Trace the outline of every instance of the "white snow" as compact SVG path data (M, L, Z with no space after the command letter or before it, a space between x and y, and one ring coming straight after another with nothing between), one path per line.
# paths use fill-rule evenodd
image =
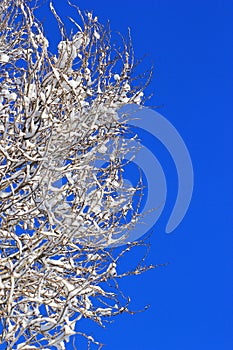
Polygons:
M114 78L116 81L120 80L120 78L119 74L114 74Z
M112 313L112 309L110 308L97 308L96 311L97 313L101 313L101 315L106 316L110 316Z
M107 148L104 144L102 145L98 148L98 152L102 154L105 154L107 150Z
M95 29L94 34L95 37L98 41L100 39L100 35Z
M0 62L7 63L9 62L9 56L8 55L3 53L3 54L0 55Z

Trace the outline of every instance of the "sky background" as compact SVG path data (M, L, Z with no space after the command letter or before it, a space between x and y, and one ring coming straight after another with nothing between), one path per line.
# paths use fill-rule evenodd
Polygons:
M231 215L233 204L232 161L233 71L232 67L233 51L232 43L233 35L233 27L232 23L233 5L230 0L194 1L151 0L137 1L81 0L76 2L82 10L92 10L103 24L110 20L112 30L118 30L125 35L130 26L136 57L148 56L141 66L142 72L153 63L155 67L153 80L146 94L155 93L147 105L161 107L157 110L174 125L184 140L192 158L195 180L192 202L186 216L178 228L169 235L165 233L165 227L174 204L177 191L177 180L174 164L165 149L156 143L151 144L151 148L162 164L168 182L168 197L164 211L154 228L154 232L151 238L151 250L148 263L159 264L169 262L167 266L150 271L145 274L123 280L121 285L126 295L131 295L133 309L141 309L148 304L152 305L147 311L133 316L123 314L104 330L92 325L86 325L91 334L106 344L105 350L195 350L233 350L233 344L233 268L232 220ZM45 19L44 25L51 44L58 40L55 22L48 11L48 3L37 12L41 19ZM66 1L54 0L54 4L58 12L63 15L68 14ZM81 342L79 350L86 350Z

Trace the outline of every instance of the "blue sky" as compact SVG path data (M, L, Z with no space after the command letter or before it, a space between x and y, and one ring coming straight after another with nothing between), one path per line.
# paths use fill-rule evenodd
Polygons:
M188 147L193 163L195 182L192 202L186 216L178 228L170 235L165 234L165 227L174 204L177 188L176 171L168 153L158 144L151 145L162 165L167 177L168 185L168 196L166 206L159 220L156 224L151 239L151 250L148 262L156 264L170 262L167 266L150 271L143 275L128 279L122 282L122 288L131 296L133 309L141 309L147 304L152 305L146 312L118 317L105 331L95 326L88 327L92 333L106 344L105 350L176 350L233 350L233 293L232 264L233 260L232 247L232 219L230 215L233 207L232 164L232 126L233 104L232 95L233 71L232 67L233 51L232 45L233 33L232 23L233 5L228 0L196 1L149 0L139 1L119 0L115 2L104 0L81 0L77 3L81 9L92 10L102 23L110 20L112 30L118 30L125 35L129 26L132 34L136 58L149 54L141 66L141 72L153 63L155 67L153 80L147 91L155 94L147 105L160 106L158 110L164 116L176 127ZM48 13L48 7L46 3L40 11L40 18L46 17L44 24L50 40L56 40L55 24ZM59 13L66 14L67 6L64 1L53 0Z

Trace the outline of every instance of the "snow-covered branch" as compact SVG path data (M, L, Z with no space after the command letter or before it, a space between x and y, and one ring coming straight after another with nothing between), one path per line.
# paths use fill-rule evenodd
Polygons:
M118 278L117 267L118 259L112 248L128 241L127 236L138 220L142 186L140 181L136 187L129 186L123 179L124 161L128 152L135 152L135 138L123 138L127 131L127 115L120 116L118 110L127 103L142 103L144 87L134 87L131 74L134 67L134 58L131 41L127 44L124 39L121 52L111 45L110 34L89 12L86 17L75 7L81 19L81 25L72 19L76 32L70 36L66 35L62 21L51 2L51 10L57 20L61 33L57 54L51 54L48 49L49 45L41 25L34 17L32 4L25 0L2 0L0 7L0 206L0 315L3 328L0 343L7 343L7 349L44 349L54 346L58 349L65 349L64 341L68 341L70 336L78 334L75 325L83 316L103 325L105 319L128 310L128 299L124 305L117 283L114 292L107 283ZM138 244L128 244L127 252ZM136 208L132 206L137 195L138 201ZM148 268L142 267L136 274ZM90 341L90 336L83 334Z

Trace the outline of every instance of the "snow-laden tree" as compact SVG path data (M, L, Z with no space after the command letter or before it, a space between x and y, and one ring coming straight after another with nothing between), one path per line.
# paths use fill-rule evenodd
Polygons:
M118 274L117 269L120 258L134 247L144 243L127 243L127 235L138 220L142 186L141 182L134 188L123 180L124 158L135 144L128 135L127 116L117 113L122 106L131 103L141 104L145 85L138 85L133 82L134 57L130 37L126 40L121 38L121 49L111 45L109 28L103 27L91 13L83 15L75 5L80 24L73 19L74 31L69 36L62 21L51 4L51 9L59 25L61 38L56 55L51 53L41 25L35 18L32 2L24 0L2 0L0 4L0 315L2 327L0 343L5 344L7 349L65 349L65 343L72 335L81 334L91 342L100 344L86 334L78 331L77 323L84 316L104 326L106 318L128 311L129 299L124 298L116 280L129 274L137 274L148 269L141 263L132 271ZM124 243L120 253L113 248Z

